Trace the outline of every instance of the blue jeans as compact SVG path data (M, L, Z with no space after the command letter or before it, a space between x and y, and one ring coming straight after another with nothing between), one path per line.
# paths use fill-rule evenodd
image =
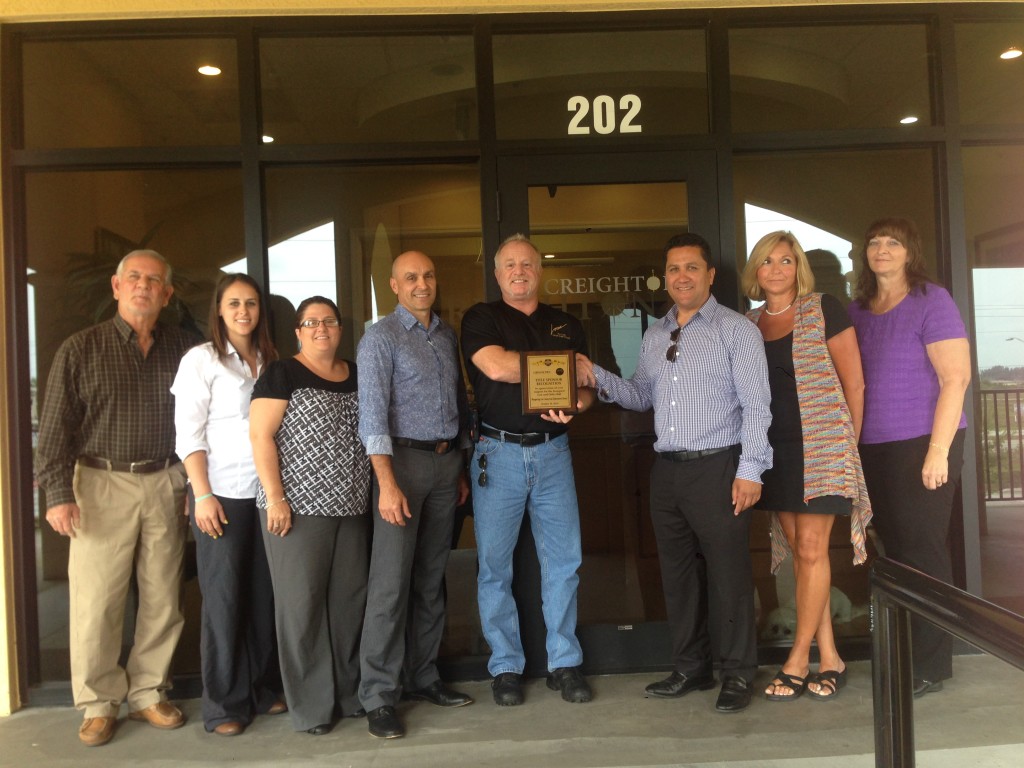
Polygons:
M525 665L516 603L512 593L513 552L517 542L524 512L529 514L541 569L541 584L548 670L581 665L583 655L576 635L578 571L582 558L578 507L567 434L545 443L526 447L485 436L478 442L471 466L473 486L474 526L479 559L478 602L484 636L493 651L487 668L492 676L507 672L522 673ZM487 485L479 486L480 456L486 456Z

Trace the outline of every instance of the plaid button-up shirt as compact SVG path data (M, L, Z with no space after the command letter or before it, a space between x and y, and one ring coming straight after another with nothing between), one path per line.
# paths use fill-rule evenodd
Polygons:
M118 314L112 319L74 334L61 345L54 359L45 392L35 464L37 481L46 494L47 507L75 501L72 486L76 459L84 455L121 462L130 462L167 459L174 454L174 400L170 388L183 353L200 340L182 330L157 324L153 332L154 343L144 358L134 330Z

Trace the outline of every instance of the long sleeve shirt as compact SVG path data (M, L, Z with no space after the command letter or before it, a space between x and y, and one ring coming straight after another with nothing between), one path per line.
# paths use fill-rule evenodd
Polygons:
M400 305L394 311L369 328L358 345L357 360L359 383L359 434L369 455L392 455L392 437L429 441L460 439L460 447L469 447L469 407L457 355L457 340L453 330L432 313L429 328L425 328L407 309Z
M624 380L595 364L594 368L599 399L608 402L615 402L631 410L644 411L653 407L657 440L653 448L660 452L706 450L741 444L742 452L737 471L738 478L760 482L761 474L772 466L772 450L766 436L771 421L769 388L763 341L757 327L741 315L718 304L713 295L679 330L677 354L673 363L667 359L667 350L674 345L670 335L678 328L675 306L645 333L636 370L630 379Z

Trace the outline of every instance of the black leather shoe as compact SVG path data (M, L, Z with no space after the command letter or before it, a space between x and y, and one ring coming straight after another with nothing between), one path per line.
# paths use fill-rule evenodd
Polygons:
M742 711L750 704L752 692L751 683L737 676L725 676L723 680L722 687L715 705L716 710L720 712L729 713Z
M937 681L932 681L920 679L913 680L913 698L919 698L931 692L940 692L943 688L943 683L941 680Z
M415 691L410 691L406 694L408 699L427 701L435 705L443 707L460 707L474 703L473 698L466 694L458 692L446 687L440 679L426 687Z
M399 738L405 736L405 729L392 706L382 706L367 713L369 733L375 737L387 739Z
M521 684L521 674L507 672L497 675L493 680L491 686L495 703L501 706L510 706L521 705L524 700Z
M716 683L712 673L689 675L673 671L669 677L645 687L645 697L677 698L695 690L708 690L714 687Z
M564 667L552 670L547 676L547 687L552 690L559 690L564 701L574 703L584 703L592 700L592 691L578 667Z
M321 724L313 727L307 730L307 733L314 735L324 735L328 733L332 730L332 724L329 723L325 724Z

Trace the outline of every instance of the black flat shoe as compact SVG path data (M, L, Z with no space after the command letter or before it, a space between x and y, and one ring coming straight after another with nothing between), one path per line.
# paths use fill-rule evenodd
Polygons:
M699 690L707 690L715 687L715 680L712 672L694 675L687 675L674 670L669 677L646 686L644 695L648 697L673 698L681 697L692 691Z
M332 724L329 723L317 725L311 728L307 729L306 733L313 735L324 735L328 733L332 730Z
M932 681L920 679L913 680L913 698L919 698L929 693L943 691L943 683L941 680L937 681Z
M552 690L560 690L563 700L572 703L584 703L592 700L592 691L578 667L564 667L552 670L547 677L547 687Z
M394 708L390 706L383 706L367 712L368 727L369 733L377 738L390 739L404 737L405 729L397 715Z
M742 711L750 704L752 692L751 683L737 676L726 676L723 680L722 687L715 706L717 711L725 713L732 713Z
M524 700L521 684L521 675L512 672L498 674L493 680L491 686L495 703L501 706L510 706L521 705Z
M426 687L415 691L410 691L405 694L408 699L426 701L441 707L460 707L474 703L473 698L464 693L458 692L446 687L440 679Z

